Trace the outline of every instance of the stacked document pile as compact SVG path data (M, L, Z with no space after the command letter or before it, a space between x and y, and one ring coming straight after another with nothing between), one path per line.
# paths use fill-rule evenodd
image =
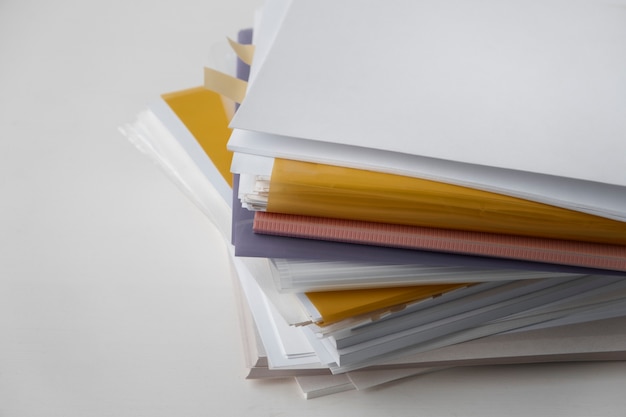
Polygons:
M230 248L251 378L295 377L307 397L366 387L450 366L557 361L626 359L626 9L624 1L479 1L269 0L256 16L255 29L241 31L238 41L229 41L238 58L236 77L205 67L204 86L167 94L122 131L157 162L222 232Z

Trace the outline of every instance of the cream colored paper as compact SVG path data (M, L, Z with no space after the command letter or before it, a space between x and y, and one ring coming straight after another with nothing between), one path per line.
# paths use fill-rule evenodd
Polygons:
M225 96L238 103L242 102L246 94L247 82L234 77L211 68L205 67L204 70L204 87L210 90Z
M242 44L235 41L227 37L227 39L231 47L238 57L246 64L251 65L253 60L254 54L255 46L251 44Z

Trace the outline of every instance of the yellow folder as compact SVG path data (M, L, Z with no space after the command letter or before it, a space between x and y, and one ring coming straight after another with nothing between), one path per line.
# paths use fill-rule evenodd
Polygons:
M203 87L198 87L165 94L161 96L198 142L217 169L232 188L232 175L230 171L230 167L232 160L232 153L225 148L232 130L228 126L230 119L228 112L220 95Z
M267 211L271 212L409 225L549 238L626 245L626 223L518 198L470 188L416 178L342 167L280 159L275 159L270 184Z
M406 287L337 291L315 292L306 294L321 315L323 321L316 324L327 325L356 316L390 311L396 308L403 308L406 304L437 296L450 291L467 286L469 284L446 284L442 285L426 285Z

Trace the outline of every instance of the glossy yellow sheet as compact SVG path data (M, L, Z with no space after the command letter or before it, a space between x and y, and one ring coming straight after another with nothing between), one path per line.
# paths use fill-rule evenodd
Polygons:
M451 229L499 233L614 244L626 244L626 223L517 198L449 184L415 178L347 168L289 160L276 159L272 173L267 211L280 213L295 214Z
M315 292L306 294L309 299L315 306L324 320L320 325L326 325L352 317L372 313L377 313L406 305L408 303L425 299L469 285L467 284L446 284L442 285L425 285L410 287L385 288L343 291L337 291Z
M230 167L232 160L232 153L225 148L232 130L228 126L230 118L220 95L203 87L197 87L162 95L163 99L183 123L198 142L212 162L226 181L232 188L232 175L230 171Z

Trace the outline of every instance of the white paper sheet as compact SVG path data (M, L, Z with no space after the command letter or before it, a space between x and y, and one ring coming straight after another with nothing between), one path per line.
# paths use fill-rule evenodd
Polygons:
M624 110L626 106L626 10L615 3L583 1L543 0L503 2L492 0L469 2L458 0L438 1L432 0L383 2L376 0L293 2L246 96L232 124L238 128L333 143L369 147L442 159L624 185L623 157L626 153Z
M253 66L257 74L232 125L245 131L235 131L228 147L238 151L344 165L436 179L503 192L510 189L514 195L626 220L624 156L626 147L626 11L621 1L610 3L599 1L519 1L503 3L491 0L468 3L459 0L382 2L353 0L338 2L293 2L266 56ZM420 156L396 164L398 153ZM540 177L520 175L516 171L544 174ZM496 167L499 171L486 171L483 167ZM393 152L381 156L380 150ZM369 153L363 147L376 150Z

